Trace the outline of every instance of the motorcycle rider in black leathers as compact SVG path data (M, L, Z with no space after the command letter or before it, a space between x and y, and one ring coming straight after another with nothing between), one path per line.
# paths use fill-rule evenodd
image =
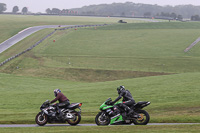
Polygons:
M123 108L124 108L127 113L127 116L131 114L131 113L135 113L134 112L131 108L130 110L130 105L131 107L134 103L135 105L135 101L132 96L130 92L128 91L130 90L125 90L125 87L123 86L119 86L117 89L119 96L112 102L111 103L112 105L122 98L123 96L123 100L121 101L123 101L119 106Z

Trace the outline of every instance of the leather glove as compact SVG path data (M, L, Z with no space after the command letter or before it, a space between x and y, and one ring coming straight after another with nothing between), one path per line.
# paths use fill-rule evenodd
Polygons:
M114 102L110 102L110 105L114 105Z

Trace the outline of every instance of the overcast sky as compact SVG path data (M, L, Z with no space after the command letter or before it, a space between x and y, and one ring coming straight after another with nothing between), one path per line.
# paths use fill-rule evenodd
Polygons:
M20 12L23 7L28 7L28 10L35 13L38 12L46 12L44 11L48 8L52 9L53 8L65 9L78 8L84 6L92 5L97 4L110 4L115 2L116 3L123 3L128 1L129 2L137 3L152 4L156 4L164 6L165 5L173 5L171 6L180 5L184 5L189 4L196 5L200 5L200 0L0 0L0 3L5 3L7 6L7 11L12 11L12 9L14 6L18 6L20 10Z

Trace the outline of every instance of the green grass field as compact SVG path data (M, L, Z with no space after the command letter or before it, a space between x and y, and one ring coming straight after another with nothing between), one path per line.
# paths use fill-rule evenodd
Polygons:
M13 30L7 25L8 32L6 31L4 39L12 35L11 32L16 33L27 26L50 24L94 24L111 23L114 25L102 27L81 28L62 31L58 31L39 45L29 52L9 62L0 68L0 90L2 95L0 98L0 123L34 123L34 116L38 113L40 105L47 99L51 100L54 98L53 91L56 88L60 88L68 97L73 102L83 102L82 111L82 123L94 123L94 119L100 105L109 97L116 98L117 94L116 88L120 85L125 85L126 88L130 90L133 96L136 101L151 101L151 105L146 108L151 117L151 122L200 122L200 106L199 102L200 92L199 85L200 87L200 57L198 44L187 53L183 50L199 37L200 31L200 27L198 22L189 22L185 23L181 22L143 23L136 21L129 20L129 24L116 24L118 18L103 18L55 17L49 16L45 19L41 16L14 16L16 19L16 24L11 23L16 31ZM53 30L51 29L45 29L30 36L4 52L0 56L0 62L11 56L16 54L29 47ZM11 18L8 16L0 16L0 23L4 24ZM21 26L22 21L28 24ZM1 20L3 17L7 20Z

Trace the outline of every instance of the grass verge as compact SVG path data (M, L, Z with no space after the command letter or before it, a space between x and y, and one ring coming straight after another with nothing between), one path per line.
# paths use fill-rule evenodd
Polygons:
M108 133L106 132L113 133L122 133L120 132L127 133L137 132L152 133L175 133L189 133L187 132L194 133L199 133L200 127L200 125L160 125L156 126L148 125L146 126L96 126L98 127L91 126L87 127L75 126L71 126L53 127L38 127L20 128L0 128L2 132L11 133L36 133L34 132L41 133L48 133L52 132L57 133L57 132L62 133L69 133L67 132L74 133L80 132L83 133Z

